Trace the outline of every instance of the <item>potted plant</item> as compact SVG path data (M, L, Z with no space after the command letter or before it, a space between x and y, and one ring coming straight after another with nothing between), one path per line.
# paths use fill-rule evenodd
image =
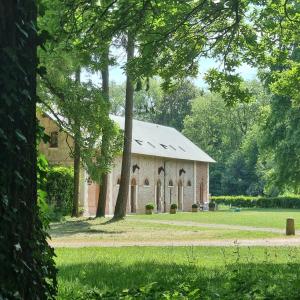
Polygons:
M151 215L153 211L154 207L154 204L152 203L148 203L145 207L146 213L147 215Z
M176 214L177 209L177 205L178 204L175 203L171 204L170 209L170 214Z
M198 210L198 206L195 202L193 205L192 203L192 212L197 212Z
M209 203L209 211L215 211L216 209L216 203L212 201L210 202Z

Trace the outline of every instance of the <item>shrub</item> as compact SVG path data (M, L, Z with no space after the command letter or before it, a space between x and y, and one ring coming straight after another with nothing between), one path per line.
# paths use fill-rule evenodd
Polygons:
M148 210L153 210L154 208L154 204L153 203L149 203L144 207Z
M234 206L241 207L245 207L249 208L253 207L264 208L295 208L300 209L300 196L288 196L270 197L266 197L260 196L256 197L246 196L213 196L212 199L215 203Z
M48 204L52 206L55 214L59 214L66 215L71 214L73 198L73 169L68 167L55 166L50 168L47 177L47 187L46 185L47 193L47 200Z
M209 208L215 208L216 207L216 203L214 201L210 201L212 202L209 202Z
M151 283L148 285L143 287L137 288L126 289L122 291L109 291L105 293L101 293L97 288L87 291L80 299L102 300L117 299L153 299L183 299L196 300L201 298L200 289L193 287L186 283L182 283L177 285L171 289L167 289L157 283Z
M177 209L177 207L178 207L176 203L172 203L170 207L172 209Z
M198 208L198 206L195 202L193 205L192 203L192 208Z

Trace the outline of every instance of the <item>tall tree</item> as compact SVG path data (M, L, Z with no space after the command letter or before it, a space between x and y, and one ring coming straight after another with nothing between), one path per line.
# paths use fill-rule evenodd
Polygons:
M103 172L100 182L100 188L96 213L96 217L105 217L105 213L108 187L108 172ZM109 46L107 46L103 54L103 60L101 69L102 81L102 94L109 107ZM103 129L103 135L102 142L101 153L103 157L107 157L110 150L109 147L109 130L106 126ZM108 111L107 109L107 118L109 118Z
M131 76L127 69L126 89L125 108L125 121L124 138L124 142L122 160L121 175L120 186L115 208L114 215L114 219L118 219L126 217L126 211L128 196L130 179L131 157L132 135L133 111L133 104L134 88ZM127 57L127 63L129 64L134 57L134 37L132 33L128 31L127 38L127 43L126 47Z
M81 129L80 120L77 115L75 115L74 120L74 148L73 152L74 166L74 192L72 210L72 216L74 217L78 217L79 215L79 190L80 180L81 156L80 149ZM81 71L79 67L75 72L75 81L78 85L80 83L80 79Z
M56 272L53 259L53 250L48 245L46 240L47 236L43 230L41 221L38 216L37 197L37 181L36 166L37 162L36 147L36 136L37 126L35 114L36 101L37 45L36 25L37 13L36 1L30 0L20 1L1 1L0 6L0 95L1 102L0 117L0 143L1 147L0 162L0 261L1 268L0 273L0 297L4 299L54 299L56 292Z

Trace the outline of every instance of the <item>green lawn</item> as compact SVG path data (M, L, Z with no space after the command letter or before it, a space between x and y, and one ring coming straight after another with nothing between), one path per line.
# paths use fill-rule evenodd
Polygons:
M102 243L123 242L157 242L194 241L234 239L246 239L265 238L284 237L281 233L266 232L220 228L199 227L186 224L184 226L180 224L162 224L146 222L153 219L158 216L149 217L144 215L142 216L128 217L126 220L107 224L105 219L100 219L88 220L83 218L78 220L76 219L69 219L65 222L51 224L50 234L53 242L60 243L67 243L91 241L101 241ZM175 216L172 216L171 220L182 221L183 216L188 220L194 220L194 214L179 214ZM168 215L161 215L160 218L164 220L168 220ZM198 213L198 218L201 219L202 213Z
M90 299L87 295L87 290L96 289L102 292L110 290L118 290L146 285L152 282L156 282L165 289L176 289L180 284L185 283L195 288L199 288L203 299L296 299L300 293L300 252L299 248L237 248L233 247L224 249L213 247L123 247L121 248L100 248L56 249L57 258L59 290L58 299Z
M166 214L154 214L149 216L141 215L136 215L131 218L138 219L168 220L181 221L192 221L202 223L227 224L234 225L240 225L261 227L280 228L285 228L286 218L291 217L295 219L296 228L300 228L300 210L294 209L243 209L239 212L234 212L228 209L211 212L185 213L177 213L176 215Z

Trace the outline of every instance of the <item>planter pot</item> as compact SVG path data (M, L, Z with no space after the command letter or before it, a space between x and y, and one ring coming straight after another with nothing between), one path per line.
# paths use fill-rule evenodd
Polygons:
M196 208L192 207L192 212L198 212L198 208Z
M217 209L214 207L209 207L209 211L215 211Z
M153 210L151 209L146 209L146 215L151 215Z
M170 212L170 214L176 214L177 209L172 209L171 207Z

